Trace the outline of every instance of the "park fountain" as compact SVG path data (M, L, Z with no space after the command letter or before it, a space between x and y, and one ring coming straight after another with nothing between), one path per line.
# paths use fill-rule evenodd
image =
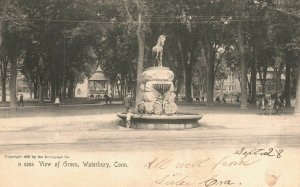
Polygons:
M143 103L144 110L143 114L136 113L132 115L131 122L131 128L142 129L184 129L191 128L199 126L198 122L202 117L202 115L198 114L177 113L178 108L175 102L175 98L174 87L173 83L174 75L172 71L167 67L162 67L162 59L163 47L165 39L165 36L161 35L158 40L157 44L152 50L156 53L156 57L158 61L158 67L151 67L147 69L142 73L142 77L140 89L141 89L143 96L142 100L136 104ZM126 123L126 113L118 113L117 116L122 119L124 126Z

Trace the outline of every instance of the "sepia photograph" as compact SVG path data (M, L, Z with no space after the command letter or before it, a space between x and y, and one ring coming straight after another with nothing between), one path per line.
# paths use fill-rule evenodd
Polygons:
M1 187L181 187L300 187L300 0L62 0L0 0L0 183Z

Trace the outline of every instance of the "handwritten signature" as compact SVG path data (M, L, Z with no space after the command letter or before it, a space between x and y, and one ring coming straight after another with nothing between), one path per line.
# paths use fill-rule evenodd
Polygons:
M218 179L218 177L219 176L215 175L207 179L203 179L196 182L192 181L188 176L181 173L175 173L177 174L170 175L168 174L161 178L155 181L156 184L171 186L178 185L178 186L182 186L197 185L205 187L216 186L227 186L234 185L237 183L235 182L234 182L230 179Z

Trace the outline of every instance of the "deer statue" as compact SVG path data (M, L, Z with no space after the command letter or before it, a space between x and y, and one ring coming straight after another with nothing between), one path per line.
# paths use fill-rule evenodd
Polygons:
M158 66L161 67L162 67L162 63L163 49L164 43L166 39L166 36L162 35L160 35L158 39L157 44L152 48L152 52L155 53L156 53L156 58L158 62Z

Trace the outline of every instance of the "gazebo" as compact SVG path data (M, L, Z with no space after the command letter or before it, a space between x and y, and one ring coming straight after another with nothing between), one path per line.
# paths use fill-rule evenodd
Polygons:
M105 76L102 70L99 65L96 71L91 77L88 81L88 96L91 97L98 97L103 98L104 94L108 93L111 89L110 86L111 88L109 81Z

